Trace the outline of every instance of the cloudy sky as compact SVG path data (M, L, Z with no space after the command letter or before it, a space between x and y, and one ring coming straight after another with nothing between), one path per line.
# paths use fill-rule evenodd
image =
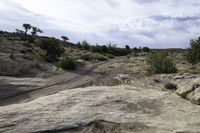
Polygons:
M17 28L21 28L22 23L29 23L38 27L45 31L45 35L59 37L62 35L68 36L72 42L80 41L85 39L92 43L106 44L110 41L116 43L122 47L127 44L133 47L136 46L147 46L156 48L180 47L184 48L189 46L189 40L194 39L200 36L200 0L0 0L0 30L14 31Z

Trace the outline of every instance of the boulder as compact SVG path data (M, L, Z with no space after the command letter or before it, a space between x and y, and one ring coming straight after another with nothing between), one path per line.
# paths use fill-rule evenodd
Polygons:
M176 90L177 89L177 85L175 83L171 83L169 82L165 84L164 87L166 89L172 90Z
M197 88L186 96L186 98L190 100L192 103L200 105L200 87Z
M183 82L183 83L179 85L178 90L177 88L176 93L182 97L187 99L191 101L192 103L199 104L200 106L200 78L196 78L195 80L191 80L191 81L187 83Z

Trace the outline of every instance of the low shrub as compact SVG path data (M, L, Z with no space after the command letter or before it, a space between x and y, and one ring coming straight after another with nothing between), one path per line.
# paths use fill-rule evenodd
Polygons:
M150 52L150 48L148 47L143 47L142 50L144 52Z
M147 63L149 66L148 70L147 71L148 74L150 75L157 74L161 74L176 73L177 71L177 70L175 66L174 61L169 57L162 53L152 53L148 55L147 58Z
M74 59L63 59L62 61L61 59L60 66L61 68L65 70L74 70L76 67L76 63Z
M114 55L110 54L106 54L107 57L111 59L114 59L116 57Z
M100 54L97 54L96 57L96 59L100 61L105 61L109 59L105 56Z

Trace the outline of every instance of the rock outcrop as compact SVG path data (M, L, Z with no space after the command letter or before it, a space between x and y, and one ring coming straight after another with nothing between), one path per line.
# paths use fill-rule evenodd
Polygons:
M191 104L191 103L181 98L172 92L156 90L157 89L148 89L131 86L119 86L115 87L95 87L81 88L63 91L56 94L51 95L39 98L26 103L15 104L6 106L0 106L0 132L10 133L45 132L55 132L78 133L113 133L111 132L120 133L120 132L127 133L145 133L143 132L154 133L156 132L161 133L184 132L193 132L195 133L200 131L200 106Z
M196 78L192 80L191 80L188 82L184 82L178 86L178 90L177 88L176 93L182 97L191 101L192 103L200 105L200 78Z

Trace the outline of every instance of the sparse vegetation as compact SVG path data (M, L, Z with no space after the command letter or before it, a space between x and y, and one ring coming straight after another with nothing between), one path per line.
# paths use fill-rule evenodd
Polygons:
M116 44L110 43L107 45L103 45L95 44L97 45L92 45L85 40L82 43L78 42L78 47L80 47L85 50L90 52L97 53L104 55L109 54L115 56L123 56L127 55L132 51L129 49L130 50L119 48L116 47Z
M16 29L16 33L19 34L19 35L22 40L26 40L30 42L30 43L34 43L35 37L38 33L42 33L44 32L40 29L34 26L33 26L30 24L29 24L26 23L22 25L22 27L23 27L25 31L21 31L23 30ZM28 31L31 30L32 28L31 35L32 36L28 35Z
M61 68L65 70L72 70L76 69L76 63L74 59L68 58L70 59L65 59L61 60L60 65Z
M176 73L177 71L176 67L175 66L174 61L169 57L162 53L153 53L149 54L147 58L147 62L149 66L148 70L147 71L148 74L150 75L157 74L161 74Z

